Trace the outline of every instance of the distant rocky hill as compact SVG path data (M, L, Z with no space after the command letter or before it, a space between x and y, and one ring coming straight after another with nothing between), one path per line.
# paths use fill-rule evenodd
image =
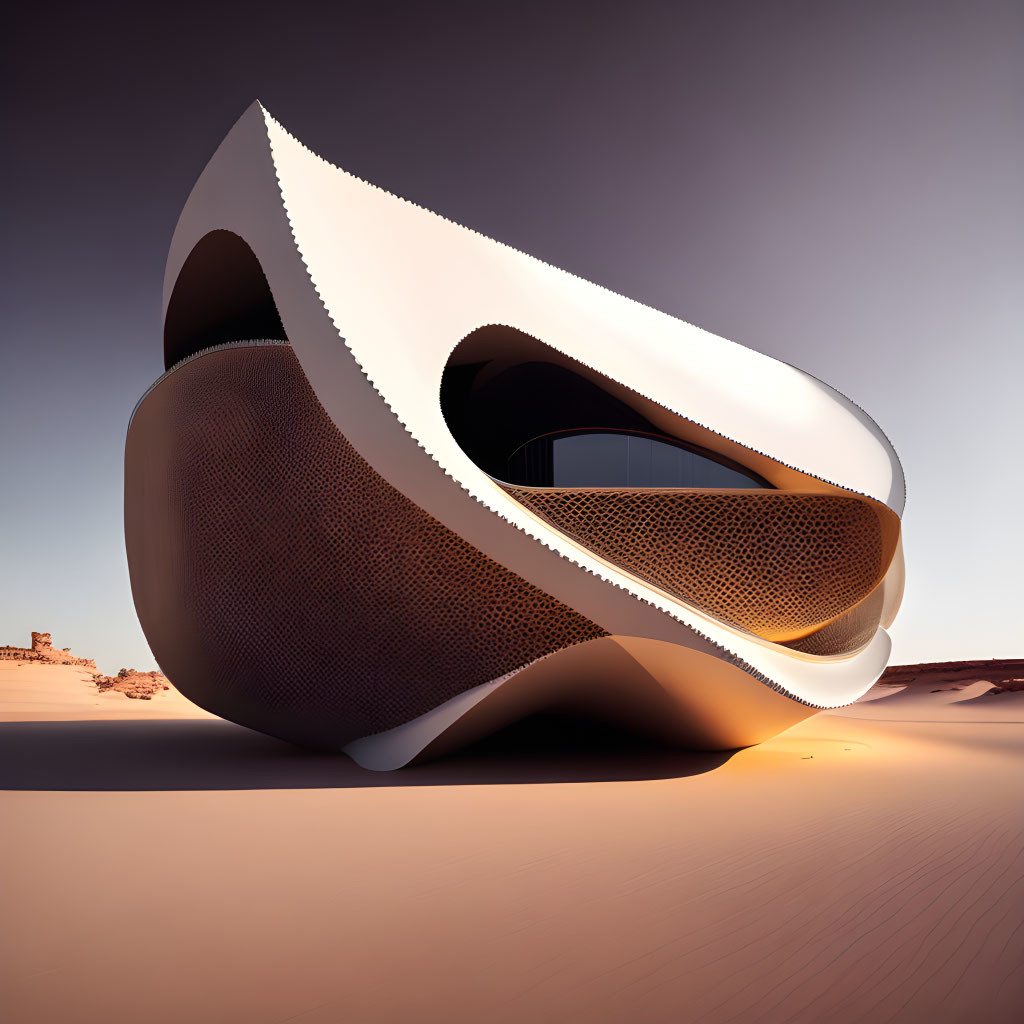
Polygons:
M1024 659L983 660L922 664L888 667L879 681L879 685L921 685L983 681L991 683L1000 690L1024 690Z
M53 647L51 633L31 632L31 648L23 648L12 646L0 646L0 660L8 660L73 665L96 670L96 665L93 659L80 658L70 655L70 648L58 649Z
M73 656L68 648L60 649L53 647L51 633L31 632L31 647L0 646L0 661L12 661L53 665L64 665L86 669L92 673L92 681L100 692L116 691L131 699L149 700L157 693L170 689L168 681L159 671L140 672L130 668L122 668L116 676L107 676L99 673L94 660Z

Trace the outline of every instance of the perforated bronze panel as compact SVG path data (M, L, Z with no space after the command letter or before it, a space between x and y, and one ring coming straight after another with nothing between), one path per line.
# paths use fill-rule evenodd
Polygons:
M567 488L533 489L507 487L511 496L590 550L682 600L769 640L795 640L848 610L862 600L880 581L892 555L893 531L885 528L873 504L854 496L773 491L711 491L659 488L655 489Z
M786 646L794 650L817 656L837 656L856 650L871 640L880 625L884 598L882 587L878 586L866 598L842 615L806 636L786 642Z
M333 746L404 723L466 690L558 649L604 635L598 626L487 557L426 513L380 477L341 436L318 402L289 347L230 348L199 357L171 373L143 400L131 424L126 451L126 535L133 590L139 617L155 655L172 682L194 701L224 717L299 742Z

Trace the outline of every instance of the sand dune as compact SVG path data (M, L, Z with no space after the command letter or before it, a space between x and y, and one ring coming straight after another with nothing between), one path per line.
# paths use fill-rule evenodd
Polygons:
M1024 725L1024 691L1010 692L998 692L989 681L978 681L969 683L947 684L937 687L929 683L923 685L902 687L896 692L886 687L875 687L864 700L846 708L838 709L830 714L844 717L878 721L899 720L940 721L944 723L991 721L995 724L1009 724Z
M1024 814L1019 776L1024 737L1022 693L987 694L992 686L878 688L870 701L809 719L766 744L732 754L701 755L654 749L582 727L567 752L530 723L461 755L392 774L364 772L345 759L309 755L205 715L171 692L143 702L95 692L72 667L0 666L0 797L8 838L0 850L3 898L2 1004L10 1021L285 1022L499 1021L678 1022L1012 1021L1024 1003Z
M145 703L126 699L123 694L113 690L101 693L94 681L94 671L73 666L11 662L0 662L0 721L78 720L180 718L214 718L171 688Z

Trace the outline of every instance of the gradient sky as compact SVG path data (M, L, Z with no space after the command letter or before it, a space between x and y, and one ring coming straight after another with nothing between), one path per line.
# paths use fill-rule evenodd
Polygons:
M80 4L23 5L4 25L4 337L0 367L0 643L26 643L30 629L52 630L56 644L96 658L103 670L154 665L132 608L122 536L122 459L125 428L135 400L162 369L160 310L163 264L177 214L201 169L237 117L257 96L290 131L325 158L400 195L568 270L813 373L851 397L880 423L902 458L908 481L906 600L893 630L894 662L1016 656L1024 654L1024 343L1024 5L1018 2L811 2L799 3L593 3Z

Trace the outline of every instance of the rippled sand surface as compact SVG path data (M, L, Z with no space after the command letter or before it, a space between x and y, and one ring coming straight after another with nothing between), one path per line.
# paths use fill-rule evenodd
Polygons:
M1024 693L989 694L990 686L878 688L861 704L808 720L767 744L733 754L698 755L651 749L596 730L582 730L565 750L545 730L528 724L457 757L388 775L364 772L345 759L309 755L203 714L172 691L145 703L95 691L75 669L0 664L0 803L5 839L0 848L0 1004L10 1022L463 1022L690 1022L1017 1021L1024 1002Z

